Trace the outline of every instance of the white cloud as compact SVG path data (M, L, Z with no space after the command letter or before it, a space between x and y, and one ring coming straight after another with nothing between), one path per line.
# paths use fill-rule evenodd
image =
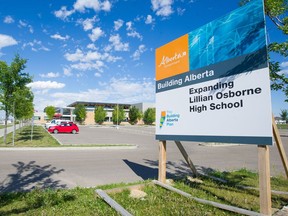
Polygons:
M142 53L143 53L147 50L145 46L146 45L141 44L143 45L140 45L136 51L134 52L132 56L133 60L139 60Z
M283 68L288 67L288 61L287 62L283 62L280 64L281 65L279 66Z
M32 33L30 34L34 33L34 31L33 27L26 22L21 20L19 20L19 24L18 27L21 28L28 28L30 33Z
M131 37L135 37L140 39L141 41L143 37L132 27L133 23L131 21L126 23L127 28L125 29L129 32L127 32L127 36Z
M68 35L64 36L62 36L59 34L53 34L55 35L51 35L50 37L57 40L63 40L64 41L69 39L70 37Z
M123 58L119 57L117 57L113 56L108 53L101 53L97 51L89 51L86 53L79 49L77 49L75 53L66 53L64 56L68 61L75 62L79 61L80 62L90 63L94 61L100 60L110 62L114 62Z
M145 21L145 24L152 24L154 21L151 15L147 15L147 17Z
M104 53L103 55L102 53L102 59L107 61L108 62L115 62L122 59L122 57L114 56L112 56L112 55L108 53Z
M152 6L153 11L157 13L155 14L158 16L162 16L166 17L171 15L173 12L172 8L173 0L151 0Z
M90 18L84 19L86 20L81 19L77 20L77 23L81 24L83 27L84 31L87 31L93 29L93 26L96 21L98 21L97 17L95 15L94 17L89 19Z
M3 22L7 24L10 24L15 22L13 18L11 16L7 16L5 17Z
M284 69L282 70L278 73L286 75L287 77L288 73L288 69Z
M279 73L281 74L288 75L288 61L280 63L281 71Z
M126 30L128 31L133 30L132 27L132 22L130 21L128 22L126 22L126 26L127 26Z
M177 8L177 14L181 16L183 15L186 10L186 9L181 8Z
M96 77L101 77L101 73L96 72L94 75Z
M110 1L107 0L103 2L102 5L102 10L105 11L110 11L112 6Z
M61 20L66 20L67 17L71 15L75 12L75 10L71 10L69 11L66 6L62 6L60 10L54 12L54 15L58 18L63 19Z
M69 93L61 92L55 93L51 95L56 100L60 99L64 99L67 101L65 106L75 101L75 98L80 101L95 101L121 103L138 103L142 101L147 102L154 102L155 98L155 91L154 93L155 85L155 81L152 79L143 78L138 80L126 77L121 78L113 78L108 81L104 86L99 84L100 88L94 89L88 89L87 91L83 91L78 93L72 93L74 92Z
M65 76L72 76L72 73L70 68L63 68L63 72Z
M116 21L114 21L114 30L117 31L123 26L124 22L123 20L119 19Z
M130 31L132 32L128 32L127 35L127 36L135 38L134 37L141 39L139 40L142 40L143 36L142 38L142 34L141 36L138 32L134 31Z
M110 11L112 6L110 2L111 1L105 0L106 1L92 0L77 0L74 4L73 6L75 10L82 12L85 12L85 9L92 9L97 12L98 11L102 11L100 10L106 11Z
M0 50L4 47L15 45L17 45L18 44L16 40L12 37L8 35L6 35L0 34Z
M71 54L67 53L63 56L69 61L74 62L79 61L84 58L84 56L83 52L79 49L77 49L76 52Z
M121 57L114 56L108 53L101 53L97 51L93 51L89 50L89 51L85 53L81 50L77 49L75 53L67 53L63 56L69 61L74 63L70 65L70 69L75 69L80 71L95 70L100 71L98 72L103 72L103 69L107 67L104 62L115 62L122 59Z
M93 50L98 50L96 46L94 45L96 44L91 43L87 45L87 48Z
M110 36L109 41L110 43L111 41L111 44L115 51L129 51L129 43L122 43L121 40L121 36L120 38L119 34L114 35Z
M19 24L21 27L27 27L29 25L27 23L21 20L20 19Z
M31 47L31 50L36 52L40 50L46 51L50 51L50 49L46 47L42 44L42 41L38 41L34 39L32 42L25 43L22 45L22 49L25 49L27 47Z
M101 29L100 27L96 27L98 28L94 28L92 31L92 32L93 33L88 35L90 39L94 42L100 38L100 37L104 35L104 33Z
M61 74L57 73L50 72L46 74L40 74L40 77L45 78L56 78L60 76L60 75Z
M36 81L32 83L30 83L26 86L33 88L31 89L58 89L66 87L64 83L60 83L53 81Z
M82 71L90 70L95 69L99 71L102 71L102 68L105 66L103 62L101 61L98 61L94 62L82 62L74 64L71 65L71 68Z

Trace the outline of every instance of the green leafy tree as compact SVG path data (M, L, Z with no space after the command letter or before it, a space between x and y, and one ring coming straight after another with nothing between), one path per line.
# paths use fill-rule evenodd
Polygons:
M34 113L34 107L33 102L34 96L32 92L29 88L25 86L24 88L18 91L14 94L15 101L13 105L14 105L14 110L13 114L16 119L21 120L31 119L33 117Z
M52 120L54 115L56 111L56 108L53 106L47 106L44 110L44 111L46 114L48 119L51 120Z
M142 116L140 111L137 107L133 106L131 108L130 106L129 113L129 120L130 124L134 125L134 123L135 125L138 121Z
M272 53L277 56L288 57L288 40L281 42L277 41L271 42L268 46L269 56L269 64L271 84L271 90L281 90L285 93L286 97L286 102L288 102L288 77L285 73L281 73L281 69L279 61L274 61L271 57ZM288 35L288 0L264 0L265 12L266 14L273 23L275 28L272 28L268 29L268 33L276 28L280 34ZM244 5L251 0L241 0L239 5Z
M148 108L144 113L143 119L144 123L148 125L152 125L155 121L156 115L156 109L154 108Z
M26 59L22 59L19 55L15 55L15 57L12 61L10 65L9 65L4 61L0 61L0 101L1 105L0 109L5 111L5 124L4 135L3 140L4 138L4 144L6 144L7 128L7 121L10 114L12 114L13 110L13 105L15 100L15 96L16 92L20 89L24 89L26 85L32 82L32 77L27 73L23 72L23 71L26 67L27 60Z
M81 124L83 124L84 120L85 121L87 113L84 105L83 104L80 104L76 105L74 112L74 113L76 116L76 121L77 121Z
M285 121L286 121L287 124L288 118L288 110L281 110L280 115L281 119Z
M112 118L113 124L118 124L119 126L121 122L126 119L125 114L125 112L122 106L118 106L118 104L114 109L112 114Z
M103 106L97 106L99 107L95 107L94 114L94 118L95 122L101 125L104 122L107 115L107 113Z

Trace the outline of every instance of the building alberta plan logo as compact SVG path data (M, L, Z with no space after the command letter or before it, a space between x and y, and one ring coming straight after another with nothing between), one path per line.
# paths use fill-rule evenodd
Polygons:
M180 114L179 113L175 113L172 111L161 111L160 124L160 129L164 126L174 126L174 124L178 122L180 118Z
M165 121L166 115L166 111L162 111L161 113L160 124L160 129L161 129Z

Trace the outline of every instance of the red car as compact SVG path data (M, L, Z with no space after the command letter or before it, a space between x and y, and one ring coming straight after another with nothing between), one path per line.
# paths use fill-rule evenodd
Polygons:
M56 134L59 133L71 133L75 134L80 131L79 130L78 126L74 123L73 122L70 122L66 123L62 123L59 125L49 127L48 131L51 133L52 133L52 132Z

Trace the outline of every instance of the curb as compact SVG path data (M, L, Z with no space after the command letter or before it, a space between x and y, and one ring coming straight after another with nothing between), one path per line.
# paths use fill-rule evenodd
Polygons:
M104 146L78 147L16 147L12 148L8 147L0 148L0 151L62 151L73 150L71 151L77 150L75 151L82 150L125 150L136 149L139 147L136 145L132 145L134 146Z

